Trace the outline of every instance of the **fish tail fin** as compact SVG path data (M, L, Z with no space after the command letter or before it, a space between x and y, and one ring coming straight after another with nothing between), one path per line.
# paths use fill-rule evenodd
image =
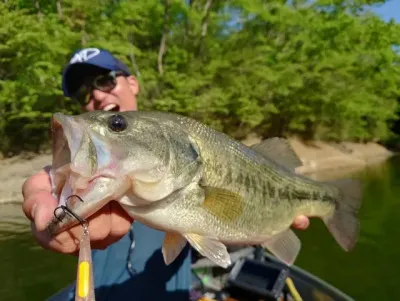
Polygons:
M346 251L352 250L357 241L360 227L357 215L359 209L361 205L362 197L362 184L357 180L349 179L330 182L339 190L339 196L334 213L332 215L322 218L325 224L339 245Z

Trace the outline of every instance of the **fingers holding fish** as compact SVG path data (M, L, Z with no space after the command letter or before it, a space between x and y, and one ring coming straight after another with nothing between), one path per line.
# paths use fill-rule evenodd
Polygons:
M58 202L51 194L51 184L49 176L47 171L48 170L44 169L28 178L24 183L22 189L22 193L24 200L22 206L23 211L27 218L36 223L41 224L43 219L43 209L45 213L47 211L40 206L55 208Z
M113 243L121 239L129 230L132 224L133 220L121 207L117 202L110 202L91 216L87 221L88 223L88 229L92 235L90 237L92 249L104 249ZM77 255L77 251L79 250L79 238L82 234L82 226L78 224L53 236L52 237L48 231L38 231L33 224L32 227L36 237L41 246L50 250L66 254L72 254ZM51 218L51 217L47 220L47 224Z
M310 223L308 216L300 215L296 217L292 225L295 229L300 230L305 230L309 227Z
M34 223L36 231L42 231L46 229L47 223L53 216L53 212L57 205L57 201L54 198L49 192L45 191L38 191L29 197L24 205L24 211L27 217Z
M47 170L43 170L32 176L25 181L22 190L24 201L22 207L24 213L31 222L32 232L35 238L42 247L57 252L71 254L76 253L79 247L79 243L77 239L81 236L82 227L77 225L55 236L51 237L46 229L50 220L54 218L54 210L58 204L58 202L51 193L51 183ZM110 202L88 219L89 224L89 228L94 235L91 235L92 243L94 249L103 249L122 238L128 232L133 220L121 207L117 202Z

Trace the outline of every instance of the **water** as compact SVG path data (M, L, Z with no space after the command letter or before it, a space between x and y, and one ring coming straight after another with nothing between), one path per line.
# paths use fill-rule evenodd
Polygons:
M76 272L76 259L71 256L58 254L42 249L34 240L25 217L21 212L21 205L17 204L5 204L0 206L0 296L0 300L5 301L27 300L34 301L42 301L66 285L74 279Z
M361 222L361 234L358 244L352 253L345 253L336 243L323 224L314 218L308 231L296 231L303 242L303 247L297 262L297 265L320 277L343 291L357 300L393 300L400 297L400 289L397 272L400 268L400 243L396 242L400 235L400 157L394 157L384 163L364 170L356 175L364 182L364 193L363 206L360 212ZM76 258L47 251L38 246L30 234L29 226L20 212L20 205L0 205L0 301L15 301L19 300L42 301L74 280L76 271Z
M363 205L360 211L361 231L359 241L352 253L347 253L342 250L328 233L323 223L318 220L313 220L309 230L297 232L303 243L303 248L296 264L330 283L357 300L397 300L400 296L400 287L398 283L400 264L400 244L398 240L400 236L400 157L393 157L385 163L372 167L357 173L356 176L362 180L364 187Z

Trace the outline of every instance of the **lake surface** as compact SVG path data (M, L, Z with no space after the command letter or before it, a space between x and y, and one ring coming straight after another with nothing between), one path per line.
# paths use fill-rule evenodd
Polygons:
M386 162L353 174L364 182L364 192L363 205L360 212L361 224L361 234L358 244L351 253L344 252L336 243L322 222L316 219L312 220L309 230L305 231L296 231L304 244L296 265L320 277L338 288L357 300L400 300L400 290L398 270L400 269L400 194L400 157L394 157ZM76 275L76 258L65 255L56 254L42 249L36 243L31 236L29 227L20 211L20 204L5 204L0 206L0 301L15 301L19 300L42 301L73 281Z

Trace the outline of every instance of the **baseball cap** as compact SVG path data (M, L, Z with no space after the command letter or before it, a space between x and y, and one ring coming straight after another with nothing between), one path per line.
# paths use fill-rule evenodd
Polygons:
M97 48L86 48L75 51L67 66L64 68L62 78L62 88L65 96L70 97L74 89L71 89L71 82L74 77L70 76L72 70L78 66L92 66L112 71L122 71L127 76L131 75L130 71L126 65L116 58L109 52L105 50ZM79 71L82 73L83 69Z

